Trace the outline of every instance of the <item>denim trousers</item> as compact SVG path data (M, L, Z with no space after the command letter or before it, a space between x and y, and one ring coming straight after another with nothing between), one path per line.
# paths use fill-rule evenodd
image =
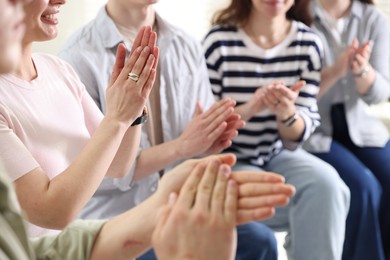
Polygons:
M351 193L351 204L346 225L346 234L343 255L343 260L360 260L371 259L375 260L390 259L390 151L390 141L383 147L359 147L354 145L348 133L348 126L346 121L344 107L341 105L332 106L332 121L334 133L330 151L326 153L315 153L315 155L333 165L349 188ZM387 249L387 259L384 255L384 249Z
M285 178L286 182L292 184L296 189L296 194L291 198L290 203L286 206L276 208L276 212L275 216L262 222L271 228L276 231L287 231L286 239L284 244L289 260L341 260L345 231L345 224L349 208L350 198L349 190L336 171L330 164L299 148L294 151L284 150L273 158L263 167L259 167L239 160L233 170L262 170L274 172L280 174Z

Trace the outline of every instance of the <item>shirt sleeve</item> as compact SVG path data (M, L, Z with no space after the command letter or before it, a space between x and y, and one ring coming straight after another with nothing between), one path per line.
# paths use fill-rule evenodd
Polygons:
M18 122L11 112L4 106L0 104L0 156L1 160L0 161L5 171L8 175L11 180L14 181L21 177L26 173L40 166L39 165L30 152L16 134L14 129L18 127L13 124ZM16 120L12 120L13 117Z
M219 48L220 46L218 40L215 39L213 31L210 31L203 41L203 47L205 55L206 63L208 71L208 75L212 90L213 93L216 100L222 99L223 92L222 79L222 74L220 68L222 58L219 52Z
M92 248L96 238L106 221L94 220L89 221L83 220L78 220L58 234L54 235L46 236L31 240L32 247L37 259L89 259L90 257Z
M294 150L301 146L310 136L319 125L320 123L320 116L318 111L317 98L319 90L319 84L321 76L323 53L323 47L319 38L312 32L307 32L305 33L312 36L310 40L306 39L307 45L306 65L301 68L300 80L304 80L306 84L300 91L297 99L295 103L297 111L304 122L305 127L300 140L296 141L282 140L283 146L289 150Z
M375 12L377 18L377 22L369 23L372 27L366 29L370 31L370 40L373 42L372 51L369 62L372 67L376 73L376 77L374 82L370 90L361 98L368 104L374 104L382 102L386 100L390 97L390 47L390 29L387 22L386 18L382 15Z

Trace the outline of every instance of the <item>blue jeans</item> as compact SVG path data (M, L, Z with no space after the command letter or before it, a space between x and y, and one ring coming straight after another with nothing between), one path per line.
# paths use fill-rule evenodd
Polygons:
M274 235L272 230L260 223L251 222L247 224L241 225L237 227L238 240L237 243L236 260L277 260L278 256L277 251L277 242ZM157 258L155 255L153 250L150 250L143 255L136 259L143 260L156 260Z
M346 122L344 108L339 105L332 107L332 121L334 130L334 134L331 149L328 153L315 153L315 155L333 165L349 188L351 193L351 204L346 226L346 236L344 244L343 259L348 260L352 259L357 260L371 259L380 260L385 259L384 254L384 248L390 251L390 141L383 148L373 147L358 147L354 145L348 133L348 127ZM390 252L387 252L387 257L390 258Z
M275 216L262 222L271 228L277 231L288 231L285 246L289 259L300 260L341 260L345 231L345 224L348 213L350 192L347 187L341 179L336 171L332 166L307 152L301 149L293 151L284 150L276 156L269 162L261 168L239 160L233 168L235 170L255 170L259 171L264 170L278 173L285 177L286 182L292 184L296 189L296 194L291 198L290 203L286 206L276 208L276 212Z

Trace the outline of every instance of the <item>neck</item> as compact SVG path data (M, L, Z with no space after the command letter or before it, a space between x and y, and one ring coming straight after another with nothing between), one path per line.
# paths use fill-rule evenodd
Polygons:
M18 67L12 72L12 74L19 78L24 79L22 80L30 81L36 78L37 76L37 72L32 59L32 43L23 43L22 46L22 57Z
M130 5L126 3L126 1L109 0L106 6L106 11L107 9L108 14L114 22L131 30L133 29L137 31L143 26L148 25L153 26L155 19L155 14L154 10L151 5Z
M287 35L289 31L291 26L291 22L284 16L280 16L274 17L270 19L261 15L257 16L251 15L247 23L244 27L245 32L250 36L255 43L264 48L271 48L275 46L279 43L284 40Z
M344 17L348 12L352 4L352 1L338 0L319 0L320 3L324 10L331 16L338 19Z

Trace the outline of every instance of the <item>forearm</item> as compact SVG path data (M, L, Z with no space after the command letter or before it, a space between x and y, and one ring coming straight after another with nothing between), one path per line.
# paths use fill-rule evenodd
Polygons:
M157 218L157 213L159 208L164 202L156 196L153 196L148 199L136 207L116 217L109 221L104 225L95 242L91 255L91 260L108 259L133 259L144 252L151 247L151 236L155 227Z
M336 67L334 66L329 66L331 67L324 68L322 69L321 74L320 87L319 89L318 98L320 98L330 90L336 83L341 77L341 76L336 69Z
M294 123L290 126L286 126L279 120L277 120L278 128L280 137L282 139L295 142L295 141L299 141L303 134L303 132L305 128L305 123L302 117L298 115L298 117Z
M137 164L135 169L134 180L138 180L143 178L151 174L159 171L175 163L175 162L187 159L180 155L176 147L179 145L179 141L177 139L164 143L142 150L137 160Z
M264 107L256 107L256 104L253 104L253 102L249 101L241 105L235 107L235 112L240 115L242 120L247 121L251 119L254 115L264 109Z
M141 125L135 126L128 128L119 148L113 160L111 165L108 170L107 175L114 178L122 178L128 174L137 157L137 153L140 143L141 129Z
M31 223L47 228L58 229L62 229L74 219L96 191L110 166L127 128L111 120L104 119L96 131L87 144L68 168L57 176L50 180L45 172L38 168L30 172L21 178L15 181L16 190L20 201L23 208L26 212Z

